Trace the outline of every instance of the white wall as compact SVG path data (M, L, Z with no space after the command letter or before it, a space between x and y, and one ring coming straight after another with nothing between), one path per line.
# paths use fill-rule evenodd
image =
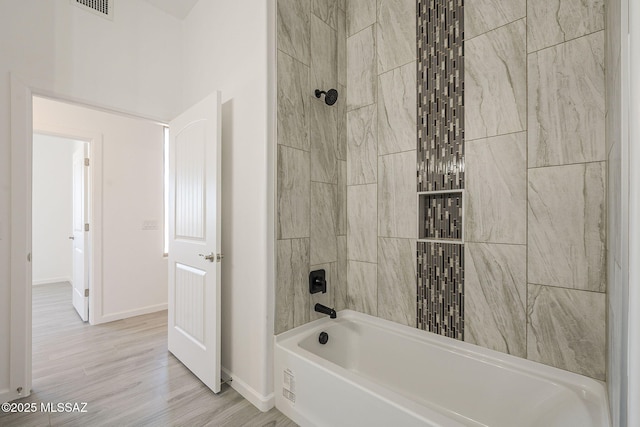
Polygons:
M179 90L181 84L180 57L182 31L179 21L142 1L118 1L114 22L109 21L73 6L68 0L52 0L35 2L29 1L0 0L0 328L0 396L7 392L9 387L10 251L10 102L10 72L17 73L36 86L90 103L158 118L167 121L176 115L180 109Z
M66 129L76 129L102 135L102 281L100 303L95 316L96 324L150 312L166 309L167 299L167 261L163 254L163 209L164 191L163 178L164 140L163 127L150 121L113 114L41 98L34 98L34 126L39 129L55 126ZM143 223L150 220L157 222L156 230L143 229Z
M222 365L233 377L232 386L258 407L265 410L273 406L273 396L271 350L273 330L272 272L273 236L273 188L271 156L274 151L269 119L269 93L267 89L272 82L269 66L272 59L268 45L273 29L270 25L274 23L273 2L252 0L218 2L202 0L194 7L184 23L184 89L183 104L185 108L217 89L221 90L223 99L222 116L222 205L222 244L225 257L222 266Z
M72 273L72 241L68 238L72 232L72 156L76 141L40 134L34 134L33 143L33 154L32 237L32 281L34 285L70 281Z
M167 122L183 110L217 88L223 92L223 235L222 346L222 364L235 377L232 386L263 410L272 406L273 262L273 147L268 88L273 86L273 38L275 18L273 1L252 0L226 1L201 0L183 23L139 0L118 1L113 23L78 9L67 0L40 1L35 8L32 2L0 0L0 156L0 396L8 387L10 272L9 215L10 211L9 124L10 114L9 71L16 72L45 89L89 103L160 119Z

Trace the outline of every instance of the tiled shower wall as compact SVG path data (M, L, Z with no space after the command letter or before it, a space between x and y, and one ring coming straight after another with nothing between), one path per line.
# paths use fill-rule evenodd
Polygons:
M465 3L465 176L467 201L465 232L465 340L470 342L600 379L605 379L606 280L605 253L606 212L605 197L606 180L604 62L604 0L573 1L569 0L470 0Z
M349 308L411 326L416 326L416 239L417 235L416 156L416 5L414 0L347 0L347 174L347 295Z
M606 154L604 135L604 11L603 0L469 0L464 3L465 35L465 178L464 313L465 341L601 379L605 378L605 227ZM320 265L327 269L330 293L316 298L337 308L350 308L416 327L416 156L416 0L278 0L278 234L276 316L276 334L311 320L315 315L307 289L308 271ZM333 87L341 92L337 105L328 107L313 97L313 90Z
M318 302L339 310L346 307L346 161L347 157L346 134L346 38L345 0L277 0L277 82L278 86L277 121L278 154L277 161L277 268L275 333L279 333L321 317L312 308ZM308 289L308 273L317 269L325 269L329 292L310 295ZM338 103L330 107L314 96L315 88L326 91L333 88L339 91Z

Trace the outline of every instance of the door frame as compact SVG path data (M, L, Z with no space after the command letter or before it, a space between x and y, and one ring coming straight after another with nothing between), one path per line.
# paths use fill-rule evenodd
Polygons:
M9 340L10 351L9 358L9 390L0 393L1 401L10 401L30 395L32 383L32 266L30 260L32 245L32 160L34 127L33 118L33 97L38 96L106 112L152 121L166 126L166 121L129 112L121 111L60 93L51 88L50 84L32 80L10 72L11 90L10 98L11 178L11 191L10 228L11 232L10 255L10 302L11 306ZM101 156L102 140L93 134L88 137L94 142L93 148L100 145L100 150L95 150L90 155L100 155L100 162L96 160L90 179L95 187L102 189ZM101 262L101 225L93 228L92 255L93 259ZM93 287L95 310L91 310L95 316L101 309L102 304L97 302L96 294L101 294L96 287L103 271L98 271L99 265L96 261L92 275L96 274ZM92 206L95 216L92 221L101 220L102 210L102 199L94 192L93 203L99 203L99 210ZM77 139L77 130L73 129L72 133Z

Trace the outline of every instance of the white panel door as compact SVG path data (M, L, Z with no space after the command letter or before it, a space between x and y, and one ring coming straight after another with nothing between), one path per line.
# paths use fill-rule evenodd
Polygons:
M73 187L73 205L72 234L71 238L73 242L72 249L72 285L73 289L72 296L73 305L83 321L88 321L89 306L88 301L89 273L88 232L85 228L88 218L88 165L85 164L85 160L88 156L88 148L86 143L81 143L73 153L73 171L72 175Z
M175 356L215 393L220 391L220 282L221 272L219 255L221 250L221 192L220 185L221 169L220 92L215 92L170 122L169 171L169 282L168 348Z

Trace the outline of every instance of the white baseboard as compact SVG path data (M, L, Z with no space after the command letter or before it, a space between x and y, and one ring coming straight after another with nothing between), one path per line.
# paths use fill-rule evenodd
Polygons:
M92 324L96 325L97 324L106 323L110 322L124 319L141 315L148 314L160 311L167 310L168 304L166 303L156 305L144 307L137 309L125 311L104 315L98 318L97 316L92 320L94 320Z
M32 281L32 285L35 286L45 285L64 282L68 282L71 283L71 277L60 277L58 278L52 278L37 280Z
M266 396L262 395L230 371L222 367L223 379L233 378L228 384L235 390L262 412L266 412L275 407L275 398L273 392Z

